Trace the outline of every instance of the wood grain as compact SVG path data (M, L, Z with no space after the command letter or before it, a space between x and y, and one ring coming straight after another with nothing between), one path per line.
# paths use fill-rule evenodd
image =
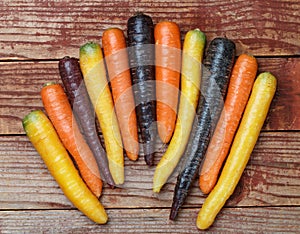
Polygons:
M284 132L263 132L261 135L242 178L234 194L226 205L229 206L281 206L300 205L300 132L294 132L290 133ZM0 141L0 209L64 209L73 207L69 201L65 198L60 189L47 170L40 157L25 136L1 136ZM101 200L106 207L111 208L147 208L170 207L176 178L172 176L169 182L158 195L154 195L151 188L154 168L148 168L142 159L136 162L126 160L125 165L126 177L124 186L118 188L112 189L105 187ZM197 207L202 204L205 196L201 194L196 181L189 195L185 205L187 207ZM154 162L157 163L162 153L166 149L162 147L157 149L157 154Z
M268 116L269 116L265 123L265 130L300 130L300 109L298 104L300 103L300 58L286 58L282 59L270 58L268 59L258 59L259 67L259 72L269 71L274 74L277 78L278 82L277 87L277 91Z
M0 231L2 234L23 233L71 233L75 234L88 233L197 233L202 231L197 230L195 223L199 208L192 209L183 209L176 222L168 220L169 209L154 209L112 210L107 211L109 218L108 224L99 226L93 223L76 210L56 210L34 211L0 211ZM287 207L277 208L273 208L227 208L222 210L217 219L209 231L215 233L275 233L297 233L300 228L300 207Z
M175 181L176 171L159 194L153 194L151 190L154 167L150 168L141 160L134 162L125 159L126 175L126 183L121 187L112 189L105 186L101 200L107 210L110 219L107 225L99 226L91 222L68 201L49 173L42 160L24 134L20 120L32 109L43 109L39 93L44 82L53 81L60 82L57 67L57 60L67 55L78 57L79 47L89 41L100 42L103 30L110 27L118 27L125 31L128 18L139 11L151 15L155 23L165 20L172 20L180 25L182 41L186 32L191 29L199 28L207 35L207 42L218 36L224 36L234 40L237 46L237 54L248 53L258 57L259 72L270 71L278 78L278 89L262 132L244 173L234 193L218 216L216 222L208 231L215 233L298 233L300 229L300 56L300 5L298 0L236 1L162 0L153 1L121 0L108 1L102 0L21 0L17 1L1 0L0 5L0 162L0 233L136 233L197 233L195 222L199 210L205 198L199 189L196 180L176 223L168 220ZM157 164L166 147L157 142L155 162Z
M0 88L0 134L23 134L21 120L30 110L42 108L42 105L39 93L43 84L50 81L60 82L57 66L57 62L2 62L0 65L1 83ZM275 98L273 102L272 107L265 125L265 130L300 130L300 58L259 58L259 71L271 71L278 79L278 90Z
M123 1L119 0L113 1L98 0L78 1L68 0L64 1L56 0L47 1L39 0L19 1L3 0L0 4L0 59L4 60L13 59L49 59L60 58L67 54L78 57L78 47L88 41L100 41L103 30L110 27L119 27L125 31L128 18L137 12L144 12L152 16L155 23L165 20L172 20L178 23L181 29L183 38L185 31L199 27L206 33L208 41L217 36L225 36L234 40L237 44L238 53L247 52L256 55L300 55L299 33L300 29L300 5L297 0L247 1L240 0L221 3L213 0L204 1L194 0L185 1L175 0L144 1L130 0Z

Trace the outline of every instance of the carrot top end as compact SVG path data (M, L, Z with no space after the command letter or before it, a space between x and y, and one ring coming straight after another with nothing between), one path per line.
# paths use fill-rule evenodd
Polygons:
M157 25L164 25L169 26L170 25L177 26L178 28L178 24L174 22L170 21L162 21L156 24Z
M89 42L80 47L80 53L81 55L86 54L91 54L96 53L99 49L100 51L100 45L97 43L93 42Z
M70 59L70 56L65 56L60 60L66 60Z
M195 33L196 31L198 35L202 41L206 41L206 35L198 28L194 29Z
M29 123L39 121L41 113L42 114L44 113L40 110L34 110L32 111L23 118L22 122L23 128L27 134L27 126Z
M58 84L55 82L47 82L42 86L44 87L54 85Z
M270 72L266 71L268 72L263 72L259 74L258 78L265 79L273 80L276 81L276 77Z
M246 57L256 60L255 56L251 54L247 53L243 53L238 56L240 57Z
M193 37L199 39L197 40L202 42L205 43L206 39L206 37L204 33L198 28L196 28L196 29L188 31L188 34L187 32L186 37Z
M117 27L111 27L106 29L105 29L103 33L104 35L105 32L115 30L124 32L119 28Z
M262 85L266 87L267 89L272 90L275 92L277 87L277 78L270 72L263 72L258 75L254 84L254 86L257 85Z
M137 11L134 16L140 16L144 15L144 13L139 11Z

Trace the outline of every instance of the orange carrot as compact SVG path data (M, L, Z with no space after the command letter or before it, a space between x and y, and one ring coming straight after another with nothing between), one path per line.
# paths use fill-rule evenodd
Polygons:
M238 127L240 120L248 100L256 75L258 65L256 59L252 56L245 54L241 54L237 60L234 66L230 80L228 91L223 110L207 150L204 162L200 173L199 184L201 191L206 194L212 190L216 183L222 165L228 153L236 131Z
M78 167L80 173L83 179L92 192L98 197L101 195L102 189L102 182L100 177L100 173L98 168L97 163L92 152L81 134L79 128L73 115L71 107L66 94L60 84L48 83L44 85L41 91L41 95L44 106L46 111L60 138L62 142L65 147L69 152L74 159Z
M156 86L157 108L156 107L157 114L158 132L161 139L164 143L168 143L170 140L174 131L177 112L178 98L178 94L180 79L181 54L180 51L181 46L180 31L178 26L176 23L164 21L166 22L161 22L156 25L154 31L155 44L156 76Z
M111 28L104 31L102 38L102 45L105 57L110 80L116 113L124 146L128 158L132 160L137 160L139 151L138 135L135 105L132 88L131 77L129 69L128 54L127 54L125 37L122 30L115 28Z

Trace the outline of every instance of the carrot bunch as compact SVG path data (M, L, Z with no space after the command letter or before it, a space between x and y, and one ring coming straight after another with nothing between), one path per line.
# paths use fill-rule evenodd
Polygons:
M64 88L59 84L51 82L45 84L41 90L41 98L48 117L41 111L33 111L22 120L25 132L65 194L75 206L95 222L102 224L107 222L108 218L103 206L98 199L102 192L103 180L112 187L123 184L125 180L124 163L124 152L129 160L136 161L142 154L148 167L154 165L155 145L157 138L168 147L157 166L153 178L153 191L159 193L177 166L181 166L175 187L170 219L175 219L188 194L190 188L200 168L199 186L202 192L209 195L198 215L197 224L198 229L205 229L209 227L235 188L250 157L267 114L276 89L276 78L270 73L261 73L255 81L258 65L255 58L247 54L240 55L235 63L235 43L227 38L216 38L211 41L205 54L206 35L199 29L190 30L185 34L182 52L179 26L175 22L165 21L154 24L151 17L142 13L130 17L127 23L127 41L122 30L118 28L110 28L105 30L102 37L102 47L99 43L89 42L81 46L79 52L79 59L66 56L59 61L59 71ZM105 144L100 142L95 122L94 111L99 121Z

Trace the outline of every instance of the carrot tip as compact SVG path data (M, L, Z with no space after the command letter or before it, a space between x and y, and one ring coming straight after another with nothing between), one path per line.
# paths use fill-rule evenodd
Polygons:
M151 153L150 155L146 155L144 156L146 164L149 166L153 166L153 156Z
M175 220L177 216L179 208L179 204L176 202L177 203L173 204L171 210L169 218L171 220Z
M154 151L153 153L154 147L153 142L149 143L146 143L144 146L144 158L147 165L152 166L153 164L155 153Z

